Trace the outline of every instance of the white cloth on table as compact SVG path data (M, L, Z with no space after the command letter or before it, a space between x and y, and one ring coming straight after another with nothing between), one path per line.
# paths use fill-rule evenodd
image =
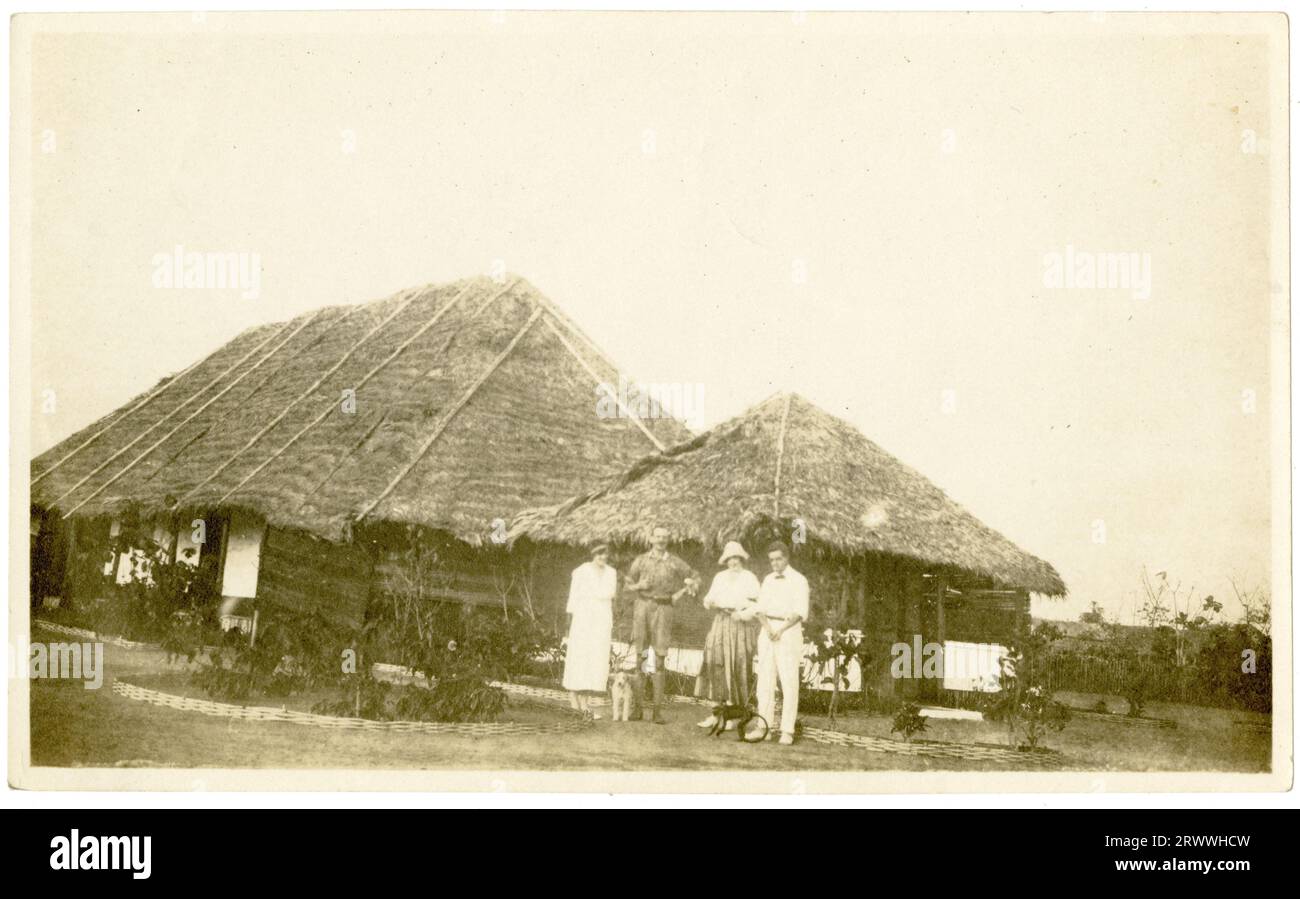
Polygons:
M567 690L604 692L607 686L613 617L613 600L617 590L617 571L610 565L598 567L594 562L585 562L573 571L566 610L572 617L568 637L563 680L563 685Z

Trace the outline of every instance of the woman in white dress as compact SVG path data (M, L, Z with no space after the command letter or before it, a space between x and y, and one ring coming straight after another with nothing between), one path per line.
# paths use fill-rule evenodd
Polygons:
M757 629L754 618L760 586L758 579L745 565L748 555L739 542L731 541L726 545L718 564L725 566L715 577L703 601L704 608L715 610L714 618L706 638L702 664L697 680L695 694L716 704L742 705L748 703L757 637ZM713 727L717 720L712 716L698 723L700 727Z
M605 693L608 684L613 615L613 602L617 589L617 570L608 564L609 546L600 544L592 548L592 558L575 569L572 574L570 591L566 610L571 616L562 686L570 692L570 703L575 710L590 711L588 693Z

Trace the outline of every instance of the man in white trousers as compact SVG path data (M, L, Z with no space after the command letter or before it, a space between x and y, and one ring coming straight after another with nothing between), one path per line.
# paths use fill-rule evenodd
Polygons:
M774 731L775 687L779 677L782 696L782 711L779 743L783 745L792 745L797 717L803 644L802 625L809 615L809 586L805 577L789 566L789 550L780 542L768 546L768 555L771 571L762 582L757 603L757 617L761 624L757 650L758 664L757 682L758 712Z

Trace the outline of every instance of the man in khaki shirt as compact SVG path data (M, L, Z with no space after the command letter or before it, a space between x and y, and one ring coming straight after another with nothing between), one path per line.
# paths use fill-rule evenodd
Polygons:
M762 582L758 598L757 617L761 624L757 650L758 664L757 680L758 712L772 728L775 705L775 689L779 678L782 697L782 711L779 742L791 746L797 719L801 668L804 647L802 625L809 615L810 596L807 579L788 565L789 550L783 543L773 543L767 548L771 571Z
M664 725L661 711L664 689L664 665L670 645L674 604L684 594L694 595L699 582L696 572L682 559L667 550L669 535L668 528L656 525L651 534L651 549L636 558L629 568L625 589L636 594L633 610L633 643L639 660L635 696L638 705L632 717L639 718L643 715L640 705L643 683L641 663L648 643L654 650L655 660L652 682L654 691L653 722Z

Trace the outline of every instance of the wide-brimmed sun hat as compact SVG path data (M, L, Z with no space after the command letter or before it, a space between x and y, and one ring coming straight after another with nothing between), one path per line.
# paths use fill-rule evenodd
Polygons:
M733 557L738 557L746 561L749 559L749 555L738 541L729 541L726 545L718 562L719 565L725 565L728 560Z

